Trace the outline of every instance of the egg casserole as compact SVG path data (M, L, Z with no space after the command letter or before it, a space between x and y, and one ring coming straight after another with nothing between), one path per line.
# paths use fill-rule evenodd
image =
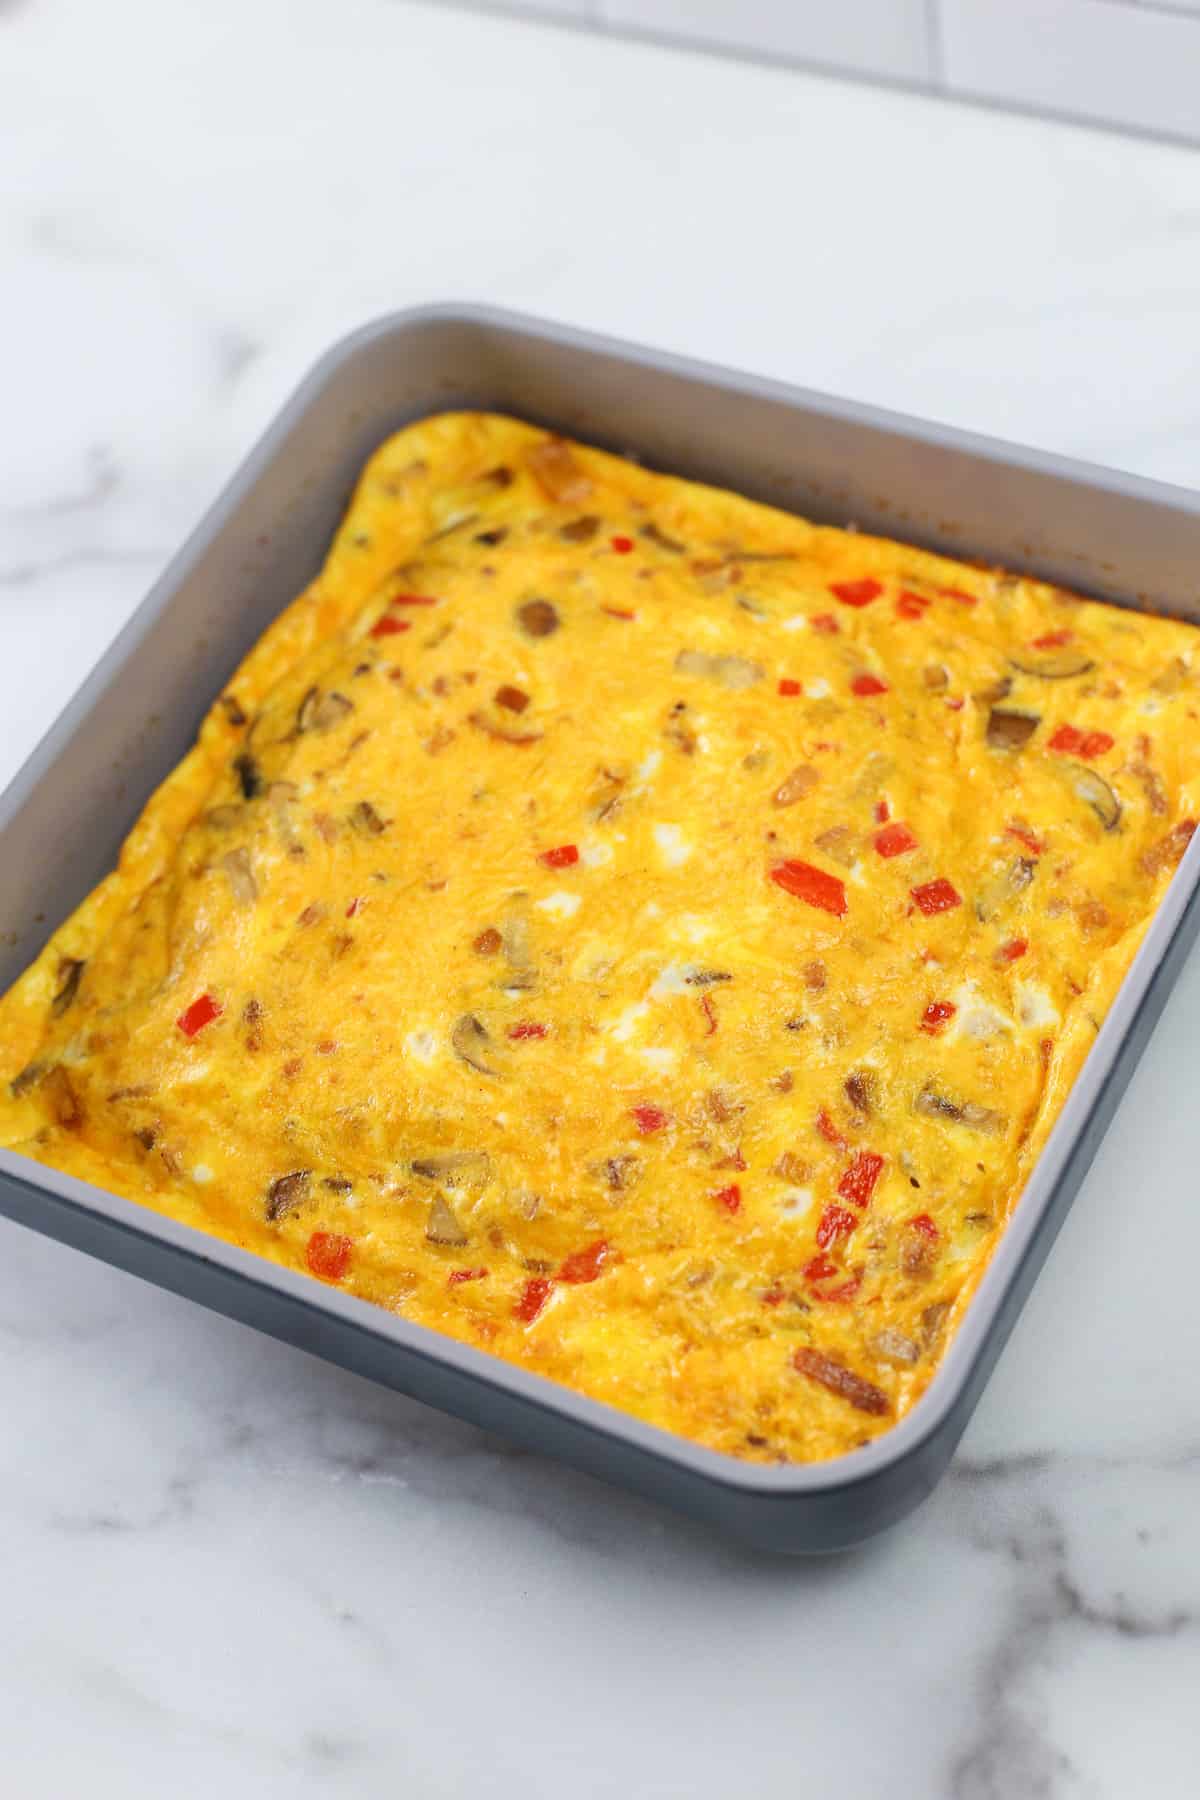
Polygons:
M455 413L402 430L371 459L321 573L260 639L205 718L195 747L151 798L108 875L0 1003L0 1143L718 1450L762 1462L830 1459L886 1431L920 1396L961 1316L1190 836L1200 805L1197 632L1190 626L1081 600L1054 587L791 517L493 416Z

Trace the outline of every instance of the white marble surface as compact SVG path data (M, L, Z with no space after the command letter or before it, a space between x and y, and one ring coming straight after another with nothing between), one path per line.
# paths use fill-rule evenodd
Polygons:
M766 1561L18 1230L0 1224L0 1737L4 1795L42 1797L564 1796L912 1795L924 1800L1173 1800L1196 1794L1200 1671L1200 1221L1195 1059L1200 1020L1200 960L1192 960L948 1478L918 1516L862 1552L813 1565ZM13 771L296 377L334 335L374 312L429 297L482 297L1200 485L1200 156L803 77L381 0L213 0L185 12L143 0L0 0L0 777Z

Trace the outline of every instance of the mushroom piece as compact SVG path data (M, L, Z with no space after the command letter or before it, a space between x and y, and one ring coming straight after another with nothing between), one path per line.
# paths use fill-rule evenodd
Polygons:
M914 1103L914 1110L926 1116L958 1123L983 1134L994 1135L1004 1131L1007 1121L999 1112L974 1102L955 1102L927 1083L918 1094Z
M1121 802L1107 781L1097 771L1082 765L1071 765L1071 777L1074 791L1095 813L1106 832L1114 830L1120 821L1122 810Z
M463 1061L478 1072L491 1077L498 1077L499 1071L484 1059L493 1049L492 1039L482 1022L472 1013L461 1015L452 1028L450 1041L455 1054Z
M364 836L380 835L386 828L386 824L369 801L364 800L357 803L352 809L349 816L351 825Z
M799 765L789 774L774 792L772 796L773 804L778 807L785 807L794 804L811 792L818 784L820 780L819 772L811 765Z
M1015 859L1004 869L990 879L981 890L975 901L976 916L982 922L988 922L995 917L1006 903L1030 885L1037 871L1036 859L1021 857Z
M586 543L593 539L602 521L595 515L585 515L560 527L559 535L563 540L573 543Z
M232 766L238 778L243 797L248 800L254 799L261 791L263 785L261 771L254 757L247 753L243 753L233 759Z
M269 1187L266 1206L266 1216L269 1221L276 1222L286 1216L300 1206L308 1196L311 1174L311 1170L304 1169L294 1171L273 1181Z
M1047 680L1060 680L1074 678L1087 673L1095 667L1094 660L1072 649L1060 649L1037 655L1031 655L1024 652L1020 655L1010 655L1008 659L1011 665L1021 673Z
M66 1068L57 1063L49 1069L41 1079L40 1090L44 1096L55 1122L64 1129L75 1131L83 1124L84 1109Z
M548 637L559 628L561 621L557 608L549 600L538 598L524 602L517 610L516 617L523 631L531 638L538 639Z
M442 1195L438 1193L431 1201L425 1235L429 1242L445 1246L465 1246L469 1240L468 1236L448 1202Z
M258 887L251 867L249 851L242 846L226 854L221 860L221 866L226 876L234 898L243 904L253 904L258 896Z
M57 1018L63 1015L75 1000L86 963L80 959L63 959L59 966L59 986L53 997L51 1005L51 1017Z
M1040 723L1040 716L993 707L989 714L986 730L986 742L993 748L1008 750L1021 748L1032 736Z
M549 499L554 502L567 504L583 502L593 490L592 480L576 459L571 446L560 438L548 438L529 449L524 458L525 464Z
M714 680L727 689L734 691L747 689L762 680L765 672L762 665L743 657L725 655L717 656L691 649L684 649L677 654L674 665L676 672Z
M911 1366L917 1363L921 1353L919 1345L910 1337L893 1327L885 1327L875 1334L871 1341L871 1348L876 1355L890 1362Z
M673 553L680 554L686 550L686 545L666 533L655 523L651 521L641 528L641 536L655 544L660 548Z
M424 1179L438 1182L449 1188L472 1185L485 1186L491 1177L491 1161L487 1152L470 1150L436 1152L413 1159L411 1165L414 1174Z

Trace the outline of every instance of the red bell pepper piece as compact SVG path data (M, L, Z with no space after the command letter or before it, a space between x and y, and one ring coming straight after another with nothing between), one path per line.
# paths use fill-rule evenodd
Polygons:
M856 608L863 608L879 597L884 591L883 584L872 578L862 578L857 580L830 584L830 590L841 603Z
M205 993L192 1002L178 1017L176 1021L177 1026L188 1038L192 1038L203 1028L221 1015L224 1009L210 994Z
M961 897L946 878L937 878L932 881L910 890L912 898L922 913L931 916L953 909L961 904Z
M306 1260L308 1268L314 1275L332 1282L340 1282L349 1270L353 1249L353 1240L347 1236L317 1231L310 1236L306 1249Z
M846 913L847 907L844 884L841 880L806 862L798 860L790 860L776 865L770 872L771 879L786 892L815 908L840 917Z
M915 849L918 842L908 825L903 822L897 821L887 825L875 837L874 844L877 852L880 856L888 859Z
M840 1197L861 1208L866 1206L870 1200L884 1165L883 1155L867 1151L857 1151L840 1179L837 1191Z

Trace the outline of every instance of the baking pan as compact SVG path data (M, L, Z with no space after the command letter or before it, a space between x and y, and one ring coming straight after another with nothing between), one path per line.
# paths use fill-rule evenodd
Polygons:
M387 434L418 417L458 406L503 411L824 522L846 523L1038 575L1120 604L1197 619L1200 603L1200 499L1182 491L488 309L443 305L390 316L343 340L308 376L0 801L0 991L18 975L50 932L108 869L143 802L189 747L207 703L265 627L317 570L364 461ZM16 1220L312 1352L775 1550L820 1551L848 1546L903 1516L937 1481L1068 1208L1200 922L1200 833L1179 867L957 1334L924 1396L900 1423L868 1447L826 1464L749 1465L665 1433L544 1379L24 1158L0 1151L0 1209Z

